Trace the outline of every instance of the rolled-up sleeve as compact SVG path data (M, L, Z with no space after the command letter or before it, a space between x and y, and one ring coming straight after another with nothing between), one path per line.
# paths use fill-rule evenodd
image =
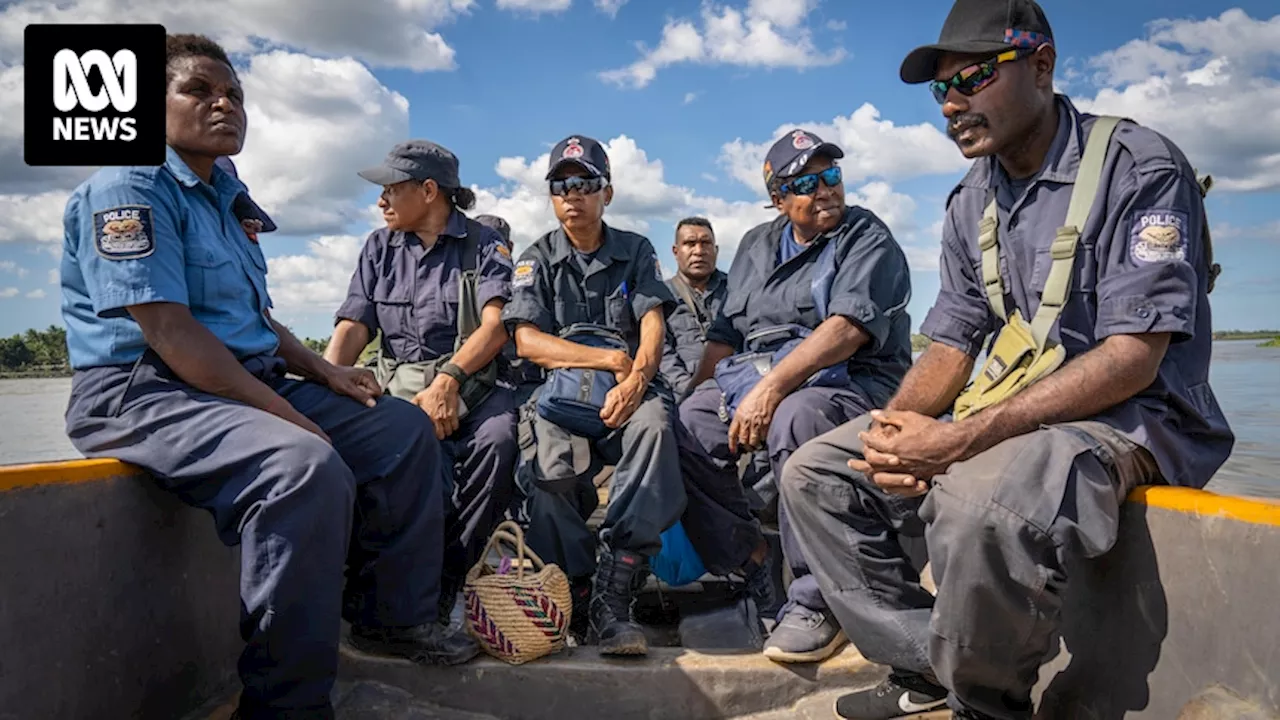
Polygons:
M972 357L978 357L985 339L993 331L995 318L988 301L983 284L956 228L956 219L952 204L943 223L940 264L940 289L936 300L921 325L920 332L931 339L960 350ZM972 223L976 233L977 220Z
M82 195L74 196L67 206L64 216L64 229L77 249L77 257L95 313L104 318L124 316L130 306L161 302L189 305L184 240L179 230L182 225L177 185L168 188L163 176L129 173L106 184L92 186Z
M878 354L889 335L894 319L905 311L911 296L911 285L909 268L903 252L887 228L878 222L865 221L862 232L852 234L848 241L852 244L839 266L839 270L832 284L828 314L844 316L861 327L870 336L869 351Z
M641 236L634 267L633 288L630 295L630 300L632 311L637 321L655 307L663 307L665 316L669 315L676 306L675 298L662 277L661 267L651 243Z
M512 297L511 284L513 268L510 253L497 232L486 228L486 237L481 250L478 271L477 295L478 305L482 308L493 300L498 300L505 304L510 302Z
M1194 335L1200 279L1197 270L1204 262L1203 234L1205 218L1198 186L1184 173L1173 167L1127 175L1108 200L1108 206L1124 209L1119 221L1100 237L1096 250L1098 262L1096 338L1120 334L1172 333L1172 342L1186 341Z
M377 280L377 273L375 259L379 234L375 232L368 237L360 255L354 272L350 281L347 296L335 314L335 324L343 319L361 323L367 327L371 336L379 330L376 308L373 298L374 290Z
M556 334L555 317L552 308L554 303L551 268L534 245L524 252L515 265L512 276L510 301L504 306L502 318L509 335L514 336L516 327L523 323L533 324L542 331L551 334Z

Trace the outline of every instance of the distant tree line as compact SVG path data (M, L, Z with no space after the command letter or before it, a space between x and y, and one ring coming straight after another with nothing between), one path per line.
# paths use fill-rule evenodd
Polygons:
M16 334L7 338L0 338L0 374L11 375L32 375L57 376L70 374L65 328L51 326L45 331L30 329L22 334Z

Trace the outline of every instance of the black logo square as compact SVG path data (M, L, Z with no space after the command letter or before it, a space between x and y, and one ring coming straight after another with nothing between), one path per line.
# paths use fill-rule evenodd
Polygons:
M32 24L25 27L24 68L24 160L30 166L105 166L162 165L166 160L165 59L166 29L160 24Z

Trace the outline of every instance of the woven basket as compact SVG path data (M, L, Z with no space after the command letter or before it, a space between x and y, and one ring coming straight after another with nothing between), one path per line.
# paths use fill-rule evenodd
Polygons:
M522 530L514 522L505 521L495 529L479 561L467 574L464 590L468 631L487 653L506 662L518 665L558 651L564 647L572 614L572 601L568 579L558 565L545 563L525 545ZM504 554L500 568L495 570L487 562L488 554L500 540L516 550L514 561ZM532 567L526 572L526 558Z

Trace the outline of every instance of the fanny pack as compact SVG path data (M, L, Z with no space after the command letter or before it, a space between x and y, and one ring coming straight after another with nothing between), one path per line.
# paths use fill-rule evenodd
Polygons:
M1009 314L1005 307L1003 286L999 270L998 220L995 198L990 198L979 226L979 245L982 255L982 276L988 300L994 311L1005 322L991 346L981 370L954 401L953 416L957 422L1013 396L1057 370L1065 362L1066 352L1060 343L1049 337L1068 298L1078 241L1096 195L1109 141L1120 118L1099 117L1090 131L1064 223L1058 230L1051 248L1052 263L1037 312L1029 324L1017 308Z
M403 362L387 356L380 347L370 366L385 392L409 401L431 385L437 375L481 325L480 310L478 306L476 261L478 256L478 239L481 229L471 227L474 221L468 221L468 233L462 249L462 270L459 280L459 302L457 316L457 335L452 352L427 361L415 362ZM497 357L482 369L469 376L459 389L458 418L462 418L488 398L498 382L499 365Z
M558 368L551 371L539 393L535 406L540 416L574 435L594 440L599 440L611 432L600 416L608 394L618 383L612 371L583 368ZM607 326L587 323L577 323L565 328L560 334L560 338L589 347L627 351L629 347L619 332Z

